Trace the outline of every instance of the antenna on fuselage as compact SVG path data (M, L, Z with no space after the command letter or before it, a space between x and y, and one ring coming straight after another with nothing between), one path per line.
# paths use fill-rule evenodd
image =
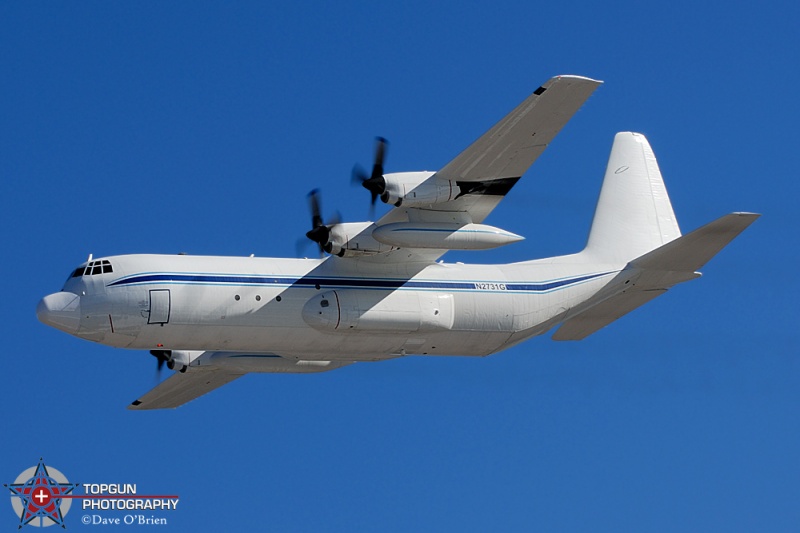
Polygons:
M93 259L93 255L91 252L88 257L87 262L91 262Z

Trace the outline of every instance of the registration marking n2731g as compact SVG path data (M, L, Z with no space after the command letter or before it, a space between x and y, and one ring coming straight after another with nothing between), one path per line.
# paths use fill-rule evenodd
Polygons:
M506 284L502 283L493 283L479 282L475 282L474 286L476 290L499 291L503 291L507 290Z

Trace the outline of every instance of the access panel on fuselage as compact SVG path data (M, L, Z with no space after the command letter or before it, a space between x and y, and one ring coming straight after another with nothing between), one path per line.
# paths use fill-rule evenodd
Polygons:
M171 302L170 289L156 289L149 291L150 297L150 309L148 319L148 324L164 324L169 322Z

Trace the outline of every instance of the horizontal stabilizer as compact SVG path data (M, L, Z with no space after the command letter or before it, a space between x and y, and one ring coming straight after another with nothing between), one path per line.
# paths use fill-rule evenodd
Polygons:
M722 217L692 232L666 244L634 260L631 264L637 268L676 272L693 272L701 268L716 254L757 219L760 215L752 213L733 213Z
M607 325L644 304L667 292L665 288L644 291L632 290L622 293L590 308L565 322L552 337L555 340L580 340L601 329Z
M761 215L750 213L733 213L722 217L686 235L681 236L630 262L623 271L598 294L573 312L572 316L565 321L553 336L553 340L580 340L595 332L640 306L665 293L667 289L679 283L700 277L697 271Z
M184 373L177 372L162 382L143 396L131 404L128 408L132 410L144 410L174 408L178 407L234 380L245 374L241 372L230 372L224 369L192 369Z

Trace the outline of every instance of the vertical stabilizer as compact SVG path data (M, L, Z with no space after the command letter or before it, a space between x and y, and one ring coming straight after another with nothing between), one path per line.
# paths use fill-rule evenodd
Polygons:
M681 236L679 228L654 154L646 138L641 133L621 132L616 134L586 248L583 252L594 260L605 262L627 262Z

